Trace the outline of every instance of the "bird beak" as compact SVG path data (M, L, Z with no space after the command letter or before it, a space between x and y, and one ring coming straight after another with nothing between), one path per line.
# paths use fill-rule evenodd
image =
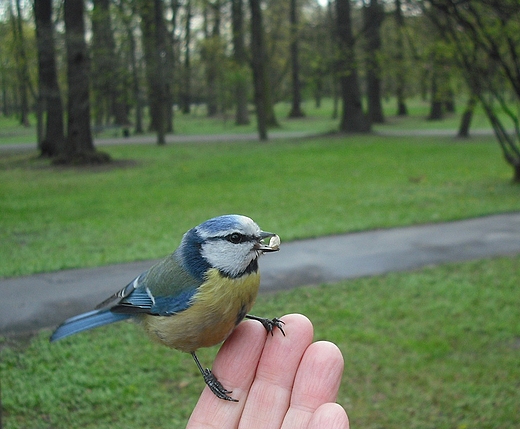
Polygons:
M279 250L280 240L279 236L273 233L261 231L260 235L260 239L254 246L255 250L258 250L264 252L273 252ZM262 241L268 238L270 238L269 244L262 243L264 242Z

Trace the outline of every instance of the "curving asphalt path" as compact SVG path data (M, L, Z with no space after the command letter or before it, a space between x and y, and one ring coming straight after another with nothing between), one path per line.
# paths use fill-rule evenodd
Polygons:
M262 276L261 291L265 292L364 276L375 275L393 271L404 271L442 263L516 254L520 253L520 212L502 214L453 222L370 231L283 243L280 252L265 255L260 262ZM70 316L89 310L151 266L156 261L144 261L87 269L78 269L0 280L0 334L7 335L24 333L56 325Z

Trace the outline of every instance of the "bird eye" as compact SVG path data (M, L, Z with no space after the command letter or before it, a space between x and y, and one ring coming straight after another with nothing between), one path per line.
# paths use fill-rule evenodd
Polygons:
M244 237L242 234L236 233L232 233L227 237L228 241L229 241L235 244L238 244L244 241Z

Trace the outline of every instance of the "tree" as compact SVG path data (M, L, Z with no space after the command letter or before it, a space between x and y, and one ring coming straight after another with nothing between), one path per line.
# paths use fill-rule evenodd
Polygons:
M221 5L220 0L214 0L213 4L210 0L205 0L204 23L204 32L205 38L202 50L202 56L205 62L206 82L206 93L207 115L211 117L215 116L218 112L219 108L218 101L219 83L219 77L222 59L222 41L220 32L221 22ZM210 32L209 28L209 18L210 14L212 18L212 28Z
M439 120L443 119L445 111L453 111L453 93L450 87L450 77L452 61L452 47L444 41L438 35L434 35L435 39L431 46L429 58L430 58L429 64L431 88L431 98L429 120Z
M233 52L233 58L235 66L235 102L236 106L235 121L236 125L246 125L250 124L247 104L248 98L247 68L247 55L244 40L243 17L243 0L232 0L232 10Z
M257 120L257 124L260 140L267 140L268 110L271 102L270 95L269 84L266 67L267 57L265 51L263 27L260 0L249 0L251 12L251 64L253 73L254 91L254 96Z
M407 108L405 103L406 69L404 58L404 44L403 39L404 27L405 25L402 10L401 0L395 0L395 9L396 39L396 53L395 58L397 74L396 75L396 87L397 111L397 116L407 116Z
M381 4L376 0L369 0L368 5L363 7L365 25L364 32L366 39L366 54L367 82L368 104L368 115L372 123L384 123L384 118L381 99L381 72L380 61L381 39L380 31L384 18L384 12Z
M45 129L39 141L39 148L41 156L48 156L52 157L64 150L64 139L63 106L58 82L54 43L54 38L52 20L52 0L39 0L34 2L34 14L36 29L37 46L38 56L38 72L39 94L38 99L39 109L45 117Z
M468 99L467 104L461 119L458 132L457 137L461 138L465 138L469 137L469 130L473 116L474 109L477 103L477 98L474 93L471 93Z
M298 50L298 43L299 35L297 13L297 0L290 0L290 33L291 41L290 46L291 66L292 88L292 107L288 116L291 118L296 118L305 116L301 108L300 78L299 76L300 72Z
M12 6L11 1L9 0L10 15L11 19L12 31L14 39L15 51L17 66L17 73L19 89L20 103L20 123L26 127L29 127L29 91L33 92L30 84L28 68L28 60L26 50L26 45L23 27L23 19L21 9L20 0L15 0L16 10L16 15L14 12Z
M119 1L119 16L121 20L128 45L127 51L128 61L128 66L131 77L129 86L130 86L135 107L135 126L134 130L135 134L139 134L143 133L143 113L144 103L140 81L141 67L137 57L137 44L134 32L137 25L135 18L137 14L135 1L132 0L128 1Z
M102 124L108 122L112 119L115 124L124 125L128 123L127 110L125 103L123 91L124 80L119 58L116 54L116 47L111 23L110 0L94 0L92 15L92 42L91 46L92 58L92 81L96 124Z
M183 79L183 83L180 95L182 110L183 114L189 114L191 110L191 35L191 25L192 15L191 0L187 0L185 6L185 47L184 60Z
M513 169L513 182L520 183L520 125L517 113L511 105L520 103L520 9L516 0L488 0L484 2L460 2L456 0L430 0L434 13L427 9L423 9L441 31L456 47L456 57L471 90L478 99L493 127L495 135L501 148L505 159ZM506 120L512 125L513 133L509 132ZM498 114L499 109L503 115Z
M342 106L342 112L340 126L340 131L345 132L369 132L371 127L370 121L363 112L357 73L357 65L355 55L355 41L353 36L350 6L350 0L336 0L336 11L338 50L337 72L339 76L341 90Z
M171 113L171 87L167 79L166 66L173 68L173 63L168 64L169 55L166 44L166 28L164 20L163 5L161 0L155 0L152 2L145 0L139 0L139 11L141 18L141 27L146 65L146 73L148 84L150 112L152 120L149 128L157 132L157 143L161 145L165 144L165 136L168 124L168 118Z
M84 163L98 163L107 162L111 159L107 154L96 152L92 139L90 121L89 76L90 70L85 36L84 7L83 0L64 0L64 7L65 35L67 62L68 104L67 140L63 152L59 152L55 162L75 164Z

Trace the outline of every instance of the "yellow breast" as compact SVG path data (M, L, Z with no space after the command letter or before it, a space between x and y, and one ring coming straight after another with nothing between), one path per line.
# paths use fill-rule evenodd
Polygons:
M152 338L170 347L186 352L192 352L201 347L209 347L224 341L253 305L257 295L260 282L260 273L254 273L235 279L222 276L216 269L210 269L207 274L207 279L200 287L192 299L192 305L187 309L171 316L158 316L146 315L143 319L144 328Z

